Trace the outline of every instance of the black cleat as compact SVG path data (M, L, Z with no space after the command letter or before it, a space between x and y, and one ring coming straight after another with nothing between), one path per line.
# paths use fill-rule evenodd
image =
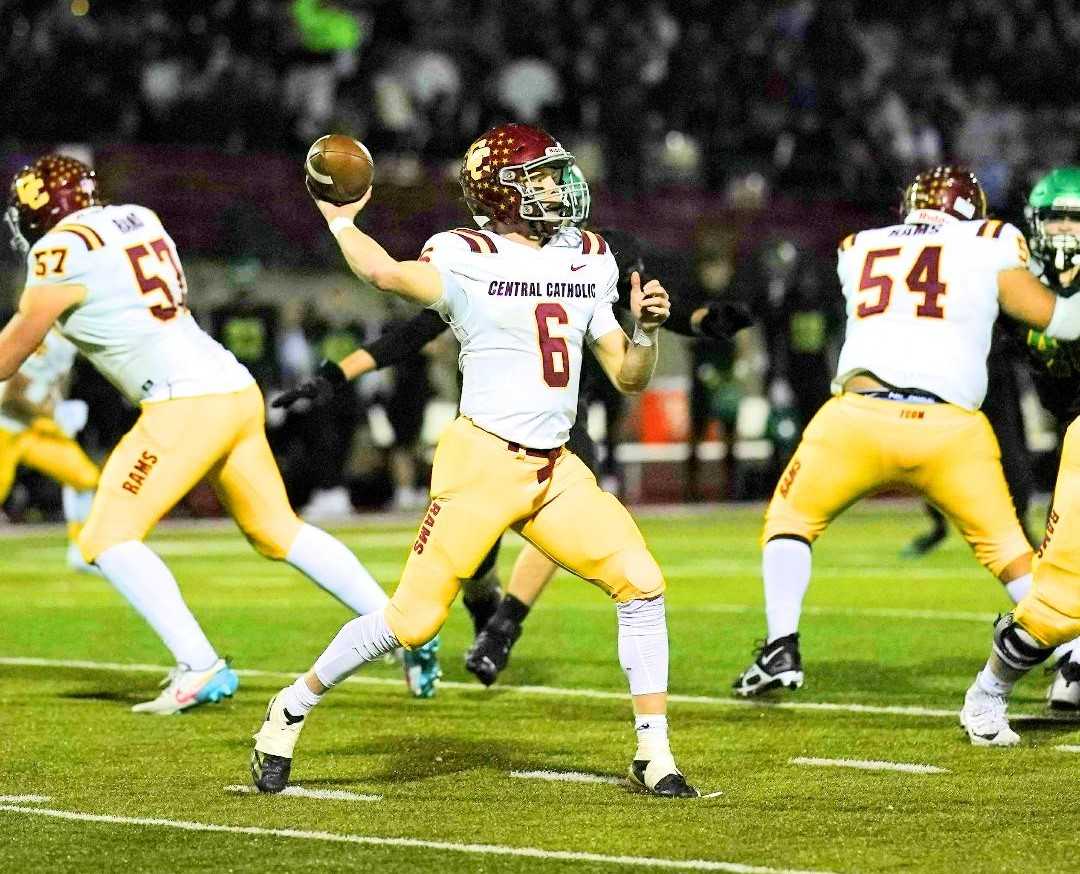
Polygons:
M629 775L632 784L649 793L657 796L669 798L695 798L700 796L700 792L688 783L682 773L675 769L673 759L666 766L659 769L663 772L656 780L648 773L650 762L646 760L634 760L630 768Z
M492 685L501 671L506 667L512 647L521 634L522 628L520 624L496 617L486 624L477 636L472 646L466 654L464 667L473 674L486 686Z
M804 678L799 647L799 635L797 632L761 645L757 650L755 660L736 680L733 685L733 690L736 695L742 697L756 696L776 688L782 687L792 690L802 687Z
M261 793L279 793L287 787L291 769L292 759L272 754L263 754L253 749L251 759L251 772L255 786Z

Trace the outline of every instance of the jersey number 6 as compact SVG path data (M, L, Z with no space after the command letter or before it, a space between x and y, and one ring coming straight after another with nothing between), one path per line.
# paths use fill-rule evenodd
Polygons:
M125 252L130 260L136 280L142 294L150 296L157 301L149 307L150 313L159 320L168 321L175 317L178 311L186 306L185 299L185 281L183 272L170 247L163 238L157 238L146 244L140 244L127 248ZM142 261L152 255L156 255L158 263L170 265L175 273L175 288L171 288L166 278L160 275L145 272Z
M550 332L549 320L554 319L559 324L568 324L568 317L564 308L558 303L541 303L535 309L535 318L537 326L538 342L541 355L544 381L550 387L563 388L568 385L570 377L569 352L565 338L560 337L551 337Z
M942 319L946 315L938 299L947 293L947 285L940 281L941 246L925 246L919 253L905 280L909 292L923 295L923 299L914 311L918 317ZM871 250L867 251L858 288L860 292L876 289L879 295L874 303L860 302L855 310L858 317L865 318L883 313L890 305L894 279L889 273L874 274L875 262L880 259L894 258L902 252L901 248L897 248Z

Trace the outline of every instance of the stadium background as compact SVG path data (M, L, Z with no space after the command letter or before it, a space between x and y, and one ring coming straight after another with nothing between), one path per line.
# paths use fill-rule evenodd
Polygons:
M826 386L843 327L831 255L837 240L854 229L889 220L901 186L920 168L948 159L970 164L986 187L996 214L1021 224L1023 195L1049 167L1080 160L1080 10L1067 0L956 0L896 8L852 0L777 2L616 2L525 0L519 2L231 0L203 3L0 0L0 170L8 176L39 153L58 146L93 162L108 200L144 203L161 214L185 261L196 316L250 365L268 395L296 384L325 356L337 358L410 312L389 304L350 276L302 186L300 157L316 135L341 130L366 141L377 159L376 197L362 221L398 257L412 256L432 232L467 221L454 179L460 154L478 131L509 118L549 127L579 159L594 191L593 221L634 232L648 241L650 269L670 287L693 286L749 302L759 322L726 347L665 337L660 375L648 393L611 418L622 464L609 470L632 500L763 496ZM390 374L365 377L347 399L323 411L302 410L272 419L270 431L294 502L316 514L421 501L426 453L440 422L452 414L457 385L452 344L442 343ZM81 440L99 458L135 417L110 387L80 363L71 391L90 402L91 420ZM56 485L24 471L4 510L12 520L55 519L60 508ZM1047 489L1054 439L1029 391L1025 407L1028 441ZM11 254L0 263L0 309L11 312L23 269ZM429 399L421 442L395 448L395 426L407 432L424 407L415 398ZM197 490L179 513L214 514L213 497ZM705 442L700 468L685 464L690 432ZM734 463L719 463L724 435L738 434ZM589 422L602 435L606 408L598 404Z

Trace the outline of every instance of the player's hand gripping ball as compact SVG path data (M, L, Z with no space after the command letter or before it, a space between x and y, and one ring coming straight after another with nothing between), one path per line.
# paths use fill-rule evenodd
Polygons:
M314 142L308 152L305 161L305 183L312 197L339 205L349 204L361 199L371 186L374 172L373 161L367 148L357 140L342 134L329 134L321 137Z

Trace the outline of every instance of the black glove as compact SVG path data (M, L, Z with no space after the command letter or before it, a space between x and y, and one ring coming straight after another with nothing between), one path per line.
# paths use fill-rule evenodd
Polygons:
M287 408L302 399L308 399L317 407L329 402L340 387L344 386L348 381L341 367L332 361L325 360L320 365L315 375L290 391L285 392L272 401L271 406L275 408Z
M714 339L728 339L738 331L751 325L753 321L749 308L741 302L713 301L706 306L707 312L697 327L697 332L702 336Z

